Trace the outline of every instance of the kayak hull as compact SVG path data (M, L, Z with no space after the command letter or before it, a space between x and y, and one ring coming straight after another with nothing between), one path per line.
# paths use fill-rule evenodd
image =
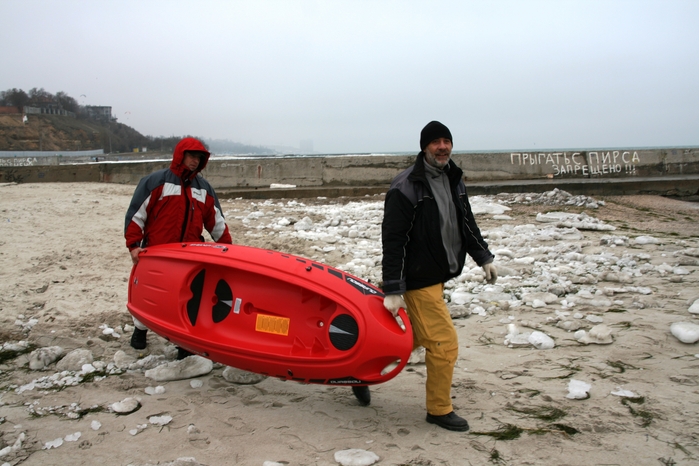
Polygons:
M127 307L131 314L153 331L180 347L225 365L286 380L329 385L372 385L390 380L404 368L412 350L412 333L409 321L403 310L399 313L406 328L405 332L383 304L383 293L376 287L358 278L322 263L280 252L243 246L212 243L176 243L145 248L131 272Z

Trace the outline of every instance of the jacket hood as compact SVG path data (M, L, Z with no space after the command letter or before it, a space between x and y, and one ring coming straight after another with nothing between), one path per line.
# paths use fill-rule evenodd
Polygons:
M176 146L173 153L173 158L170 166L170 170L180 177L184 176L189 179L191 179L204 169L209 161L210 153L200 141L195 138L188 137L181 140ZM205 154L195 172L190 172L183 164L185 151L197 151L202 152Z

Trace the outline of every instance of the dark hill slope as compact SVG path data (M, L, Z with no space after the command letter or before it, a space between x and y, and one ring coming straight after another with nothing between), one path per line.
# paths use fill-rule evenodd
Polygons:
M0 151L61 151L94 150L102 149L106 153L132 152L134 148L146 147L150 139L132 128L117 122L104 122L53 115L28 115L28 121L24 124L21 113L10 115L0 115Z

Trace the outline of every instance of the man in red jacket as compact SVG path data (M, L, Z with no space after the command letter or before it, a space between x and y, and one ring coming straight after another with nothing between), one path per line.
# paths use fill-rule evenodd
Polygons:
M175 148L172 161L169 168L157 171L141 179L134 193L125 218L125 239L134 265L138 263L140 253L145 247L169 243L205 241L202 235L204 227L216 242L231 244L232 240L214 189L203 177L200 173L207 165L210 153L200 141L194 138L188 137L181 140ZM147 345L147 328L134 317L135 329L131 339L131 346L137 349L144 349ZM178 347L178 360L190 354Z

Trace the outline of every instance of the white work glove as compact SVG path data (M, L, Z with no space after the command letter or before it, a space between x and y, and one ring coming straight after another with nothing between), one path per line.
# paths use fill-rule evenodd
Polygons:
M398 316L398 310L401 308L406 308L406 304L401 295L386 295L383 302L385 308L389 310L394 316Z
M491 262L492 263L484 264L482 267L485 273L485 278L488 284L494 284L496 281L498 276L496 266Z

